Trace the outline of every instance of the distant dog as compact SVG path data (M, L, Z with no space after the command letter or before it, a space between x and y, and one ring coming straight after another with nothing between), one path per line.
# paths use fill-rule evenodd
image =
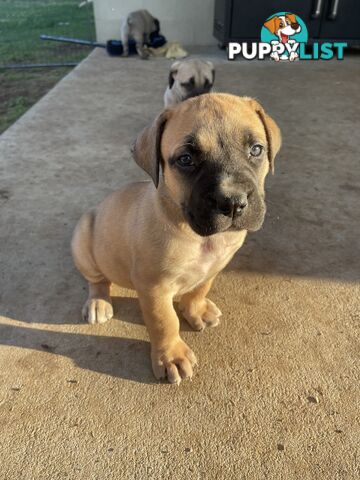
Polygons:
M295 14L287 13L288 14L273 17L264 23L264 26L273 34L278 37L279 41L271 41L272 44L278 43L289 44L295 43L295 40L288 39L292 36L300 32L301 31L301 27L297 21ZM291 52L289 56L285 55L279 56L278 52L273 52L270 56L276 61L283 60L287 60L294 61L299 55L295 52Z
M185 99L207 93L211 91L214 83L215 75L215 69L212 62L199 59L187 59L177 61L172 64L169 74L169 83L164 95L164 101L165 107L169 107L181 102Z
M136 43L136 50L140 57L144 59L148 58L148 55L143 48L144 44L149 42L150 34L154 32L159 33L160 29L160 24L159 20L153 17L146 9L130 12L127 17L122 20L121 29L121 39L123 46L123 55L127 57L129 53L128 40L133 39Z

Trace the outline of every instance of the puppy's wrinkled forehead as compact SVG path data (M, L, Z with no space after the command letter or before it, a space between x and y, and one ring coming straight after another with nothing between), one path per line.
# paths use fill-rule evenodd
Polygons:
M212 73L214 67L203 61L197 60L186 60L181 62L177 68L179 77L184 80L193 77L195 81L202 81L204 77L208 76L210 78L212 77Z
M266 143L266 134L262 122L249 101L245 98L216 94L207 94L187 100L174 108L166 126L161 147L163 158L170 158L178 148L184 146L191 140L202 153L214 156L222 154L224 150L241 149L245 143L260 142Z

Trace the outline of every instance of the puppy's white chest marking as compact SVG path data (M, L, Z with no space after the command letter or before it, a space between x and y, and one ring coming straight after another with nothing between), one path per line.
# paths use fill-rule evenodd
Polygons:
M214 254L216 250L214 243L211 239L206 239L202 245L201 244L201 249L204 257L205 256L210 254Z
M201 252L198 264L199 269L204 272L205 276L214 269L223 268L224 264L228 262L238 247L233 245L230 246L225 244L225 242L217 242L207 238L201 246Z
M241 240L241 241L229 244L223 239L217 239L207 238L200 244L191 257L188 262L183 263L185 267L178 279L178 283L179 289L178 294L182 294L192 290L203 283L210 279L224 268L241 245L245 237L245 234Z

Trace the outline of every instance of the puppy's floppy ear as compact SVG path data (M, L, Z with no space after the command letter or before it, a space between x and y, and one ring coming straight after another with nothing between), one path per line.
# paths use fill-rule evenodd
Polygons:
M171 89L175 81L175 76L177 73L178 65L179 67L180 63L181 62L177 61L172 64L170 69L168 82L169 84L169 88Z
M289 19L291 23L297 23L296 15L294 14L289 13L284 16Z
M275 34L275 33L278 29L278 17L275 16L265 22L264 25L271 33Z
M155 17L153 21L154 21L155 28L154 32L158 34L159 34L160 30L160 23L158 19L156 18Z
M254 99L248 97L247 101L248 100L254 109L262 123L264 127L267 142L268 152L268 157L272 173L274 173L274 161L276 156L280 149L282 141L280 129L273 119L268 115L265 112L262 106Z
M145 128L137 137L132 147L132 153L136 163L147 173L149 174L153 181L156 188L157 188L159 183L160 163L162 162L161 149L161 140L165 127L167 121L170 115L170 110L165 110L160 114L158 115L151 125Z

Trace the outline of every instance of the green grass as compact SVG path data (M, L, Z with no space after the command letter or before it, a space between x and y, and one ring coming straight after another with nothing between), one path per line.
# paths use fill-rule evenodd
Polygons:
M14 71L1 69L2 65L23 64L79 62L91 52L90 48L81 46L40 40L40 34L58 35L91 40L95 40L95 31L92 4L88 5L82 8L77 7L81 0L0 0L0 133L8 127L68 72L68 68Z

